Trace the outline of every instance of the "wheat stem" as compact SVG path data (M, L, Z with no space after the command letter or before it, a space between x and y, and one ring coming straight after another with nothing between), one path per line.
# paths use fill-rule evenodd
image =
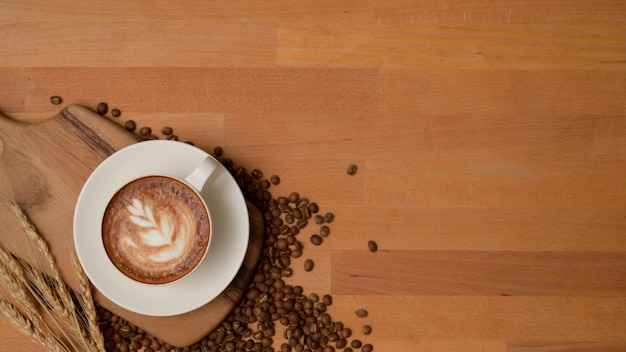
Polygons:
M79 300L81 304L81 307L87 319L86 320L87 329L93 343L94 343L98 350L103 351L105 350L103 336L98 324L97 314L93 300L88 279L77 257L73 254L72 259L73 266L76 270L78 280L80 286Z
M51 335L34 328L32 321L26 317L18 310L16 306L4 299L0 299L0 309L4 317L15 327L23 333L31 337L36 342L50 351L55 352L70 352L58 339Z

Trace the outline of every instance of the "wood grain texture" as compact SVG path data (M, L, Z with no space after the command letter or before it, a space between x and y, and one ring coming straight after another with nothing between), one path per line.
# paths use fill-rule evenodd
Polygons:
M465 1L456 0L280 1L253 2L220 0L200 5L195 1L103 2L94 0L47 2L38 0L25 3L0 1L0 110L23 121L38 121L55 114L59 107L49 104L51 94L93 108L102 100L124 111L117 124L133 118L139 126L173 127L178 136L208 150L220 145L237 165L281 176L281 184L271 189L276 196L296 191L320 204L321 211L336 213L330 235L321 247L306 246L304 256L295 260L291 283L303 285L306 292L331 293L336 301L329 309L334 318L351 326L357 337L373 343L376 351L614 351L626 350L626 291L624 287L626 242L626 1L551 0ZM31 350L19 335L2 335L2 343L11 351ZM307 273L301 268L306 257L316 260L315 271ZM358 307L370 310L370 317L361 320L353 314ZM367 338L358 332L365 322L375 330ZM356 176L347 176L345 168L354 162L359 168ZM378 241L378 253L367 252L369 239ZM308 227L303 243L318 229Z

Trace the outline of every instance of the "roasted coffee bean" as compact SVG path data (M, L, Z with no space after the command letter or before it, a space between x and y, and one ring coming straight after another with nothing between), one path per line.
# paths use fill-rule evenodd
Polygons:
M355 175L357 171L357 165L353 164L347 168L347 173L350 175Z
M362 329L362 333L365 335L367 335L371 334L372 330L372 327L369 325L364 325Z
M324 217L323 217L320 215L316 215L314 218L315 223L319 225L323 224L324 222Z
M278 185L280 182L280 177L276 175L272 175L270 178L271 183L274 185Z
M334 218L334 214L332 213L326 213L324 216L324 221L327 223L329 223L333 222Z
M155 135L151 134L149 135L144 137L144 140L155 140L160 139Z
M150 127L142 127L139 131L139 135L144 137L149 135L153 132L152 131Z
M128 325L122 325L119 330L120 334L123 336L127 336L132 332L132 328Z
M286 238L281 238L276 241L275 246L279 249L283 249L287 248L289 244L288 243ZM279 217L278 219L280 220Z
M180 138L176 135L172 134L173 135L169 135L167 138L167 140L169 140L178 141L179 139Z
M332 296L328 295L330 294L326 294L322 297L322 301L324 305L328 306L332 305Z
M290 254L292 258L299 258L302 254L302 250L300 249L293 249Z
M289 196L289 201L292 203L296 203L298 201L299 197L299 193L295 192L292 192Z
M306 259L304 263L304 270L308 272L312 271L314 267L314 263L313 260L309 259Z
M308 207L309 207L309 211L314 214L315 214L319 211L319 207L317 203L313 202L311 203L310 203Z
M57 105L61 104L63 100L62 99L60 96L51 96L50 99L51 104L56 105Z
M253 169L251 173L252 178L256 180L260 180L263 176L263 175L262 171L258 169Z
M115 108L111 110L111 115L116 118L120 116L121 116L121 111L119 109Z
M360 309L356 310L356 315L361 318L367 317L368 315L368 311L364 309Z
M222 156L224 152L223 147L219 146L215 146L213 152L216 157L218 157Z
M173 134L173 129L170 127L166 127L168 126L161 128L161 133L164 135L168 136Z
M369 241L368 242L368 248L370 252L376 252L378 248L377 243L375 241L371 240Z
M362 342L360 340L356 339L351 342L351 347L356 349L361 348L362 344Z
M128 120L127 122L126 120L125 126L126 130L130 131L131 132L135 131L136 127L136 123L132 120Z
M277 201L278 205L285 206L289 204L289 199L286 197L281 196L277 198Z
M369 344L365 344L365 346L364 344L361 350L361 352L372 352L373 350L373 345Z
M336 343L336 348L340 349L344 348L347 344L347 340L344 338L340 338Z
M321 245L323 241L322 237L316 234L315 234L310 237L310 239L311 243L317 246Z
M322 237L327 237L329 235L330 231L329 227L325 225L324 225L320 227L319 235Z
M287 267L282 270L281 273L283 277L288 277L292 276L293 272L293 270L291 268Z
M105 115L108 111L108 107L107 103L103 102L102 102L98 104L96 110L99 115Z

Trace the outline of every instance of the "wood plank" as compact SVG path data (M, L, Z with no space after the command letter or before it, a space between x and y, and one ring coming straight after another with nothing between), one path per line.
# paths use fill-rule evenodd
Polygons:
M53 3L42 2L30 3L3 3L3 10L0 14L0 21L13 21L64 22L80 20L88 23L139 22L180 21L194 24L204 21L225 20L245 23L245 22L262 20L269 22L314 22L321 21L336 22L367 21L371 20L371 7L368 1L346 0L338 2L333 0L305 0L295 3L290 1L252 2L241 0L218 0L200 4L192 0L173 1L157 0L149 3L131 2L104 3L96 0L87 0L78 2L68 1Z
M341 204L339 200L328 203L331 199L324 197L324 211L332 211L335 215L331 235L324 241L324 248L334 251L353 250L367 250L367 240L376 240L379 250L397 251L405 250L462 251L466 250L477 251L567 252L571 253L588 251L599 252L626 251L626 244L623 237L626 230L623 207L610 208L566 207L552 209L548 208L528 208L429 206L424 207L401 205L392 206L384 204L356 204L346 201Z
M161 112L198 113L202 112L219 113L253 112L260 113L294 113L303 112L310 113L373 112L377 111L379 72L375 70L330 69L322 70L291 68L266 69L260 68L110 68L82 68L71 67L67 68L27 68L26 105L29 111L49 111L51 107L46 97L57 94L74 103L93 105L93 99L105 99L115 103L124 112L140 111L146 113Z
M626 350L626 343L618 343L620 342L613 343L593 342L569 343L565 342L561 343L541 342L511 342L507 344L507 352L568 352L583 352L587 351L600 352L618 352Z
M190 25L186 22L154 22L142 23L130 22L100 23L82 22L78 25L74 23L0 22L1 30L6 33L3 37L3 49L0 53L0 66L11 67L112 67L116 66L129 67L235 67L239 66L252 67L265 67L275 65L275 51L276 25L260 23L226 23L202 22ZM41 51L50 53L46 56L40 56Z
M280 24L278 30L278 61L279 65L307 67L360 67L463 69L491 70L496 69L575 69L583 67L589 70L624 69L626 64L623 48L626 44L626 37L622 26L569 26L565 25L525 26L484 25L480 24L440 26L425 25L421 26L368 24L345 26L329 24Z
M626 169L626 161L587 162L565 161L560 162L552 161L512 161L504 163L490 161L474 160L470 163L459 160L425 160L418 163L406 163L402 164L386 159L368 161L363 167L368 191L367 202L375 205L390 200L397 204L419 206L435 206L526 208L531 207L545 208L578 207L623 207L626 194L626 181L621 177ZM388 170L384 174L378 170ZM400 182L391 182L400 178Z
M586 24L591 25L622 24L626 22L626 9L623 3L610 0L602 0L591 2L583 0L555 0L547 2L538 0L512 0L496 3L487 0L468 2L460 0L432 1L398 0L392 2L382 0L364 1L348 0L339 2L330 0L306 0L295 3L288 1L279 1L252 3L241 0L218 0L198 6L197 2L188 0L172 2L163 0L153 1L148 5L143 3L125 2L112 4L94 0L75 2L39 3L8 2L0 15L0 20L18 21L65 22L80 18L87 22L134 21L140 22L155 21L186 21L225 20L242 21L262 19L273 22L367 23L429 25L469 23L492 24Z
M626 20L626 7L624 3L610 0L603 0L590 2L583 0L554 0L550 1L532 0L510 0L495 3L487 0L469 2L461 0L431 1L402 0L396 1L375 0L372 5L375 13L375 22L383 24L436 25L466 23L493 24L577 24L599 25L610 24L624 24Z
M527 118L537 115L545 117L595 115L623 116L626 111L626 94L623 89L626 83L626 71L560 70L540 70L536 71L520 70L505 71L489 70L416 70L383 70L381 77L381 111L400 114L454 115L459 117L468 115L499 116L504 119L512 115Z
M333 251L332 258L331 286L333 294L383 295L504 296L564 296L623 297L626 292L626 254L619 252L531 252L489 251L455 251L383 250L373 253L366 250L354 251Z
M343 323L357 331L365 324L372 325L373 333L362 340L371 342L377 350L392 351L397 341L448 340L477 339L485 341L570 342L586 342L601 341L607 343L624 343L623 327L626 323L626 297L507 297L455 296L341 295L331 292L333 296L333 304L328 311L334 317L339 317ZM368 309L368 318L357 318L355 311L362 308Z

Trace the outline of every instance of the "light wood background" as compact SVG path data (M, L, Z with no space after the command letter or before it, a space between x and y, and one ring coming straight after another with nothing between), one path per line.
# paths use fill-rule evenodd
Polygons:
M337 216L322 247L309 246L294 265L296 272L291 283L303 285L306 292L333 294L332 316L359 331L362 324L371 324L375 332L363 339L381 351L626 351L626 1L530 0L485 1L433 0L172 1L0 1L0 111L22 121L40 121L60 111L48 101L52 95L93 108L102 100L122 110L121 123L130 118L157 131L167 124L178 136L210 151L219 144L238 165L281 176L282 184L271 189L278 196L297 191ZM35 351L41 349L0 320L0 351ZM308 274L301 269L305 258L315 259L316 269ZM370 316L361 320L353 314L357 308L368 308ZM367 240L377 240L379 252L368 253ZM356 176L348 176L345 169L353 162L359 166Z

